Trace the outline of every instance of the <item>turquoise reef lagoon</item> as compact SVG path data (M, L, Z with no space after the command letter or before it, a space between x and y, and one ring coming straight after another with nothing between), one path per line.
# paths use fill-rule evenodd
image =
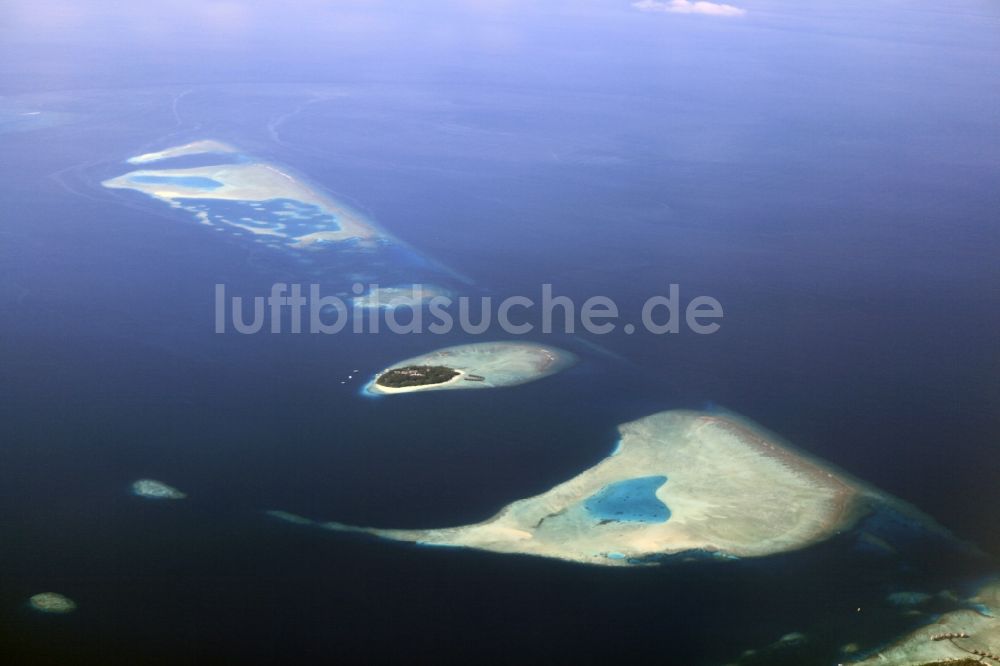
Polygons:
M650 476L615 482L606 486L584 501L584 507L593 517L601 521L619 521L657 523L667 521L671 515L669 509L656 495L656 490L668 480L666 476Z
M130 177L131 181L141 185L152 184L175 185L186 188L191 188L205 190L210 190L219 188L223 186L222 182L210 178L197 176L168 176L146 175L135 175Z

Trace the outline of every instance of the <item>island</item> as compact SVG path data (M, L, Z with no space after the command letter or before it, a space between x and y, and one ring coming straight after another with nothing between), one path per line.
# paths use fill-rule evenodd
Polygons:
M186 498L186 494L173 487L159 481L148 479L141 479L134 482L131 487L133 494L146 499L159 500L177 500Z
M298 250L315 249L327 243L350 241L369 247L388 238L364 215L293 175L288 170L238 151L229 145L210 138L128 158L127 162L147 167L102 181L105 188L137 191L188 212L202 224L235 233L251 235L255 240ZM212 164L181 168L155 168L155 161L198 155Z
M375 381L378 386L384 388L400 388L425 386L445 383L462 376L460 371L444 366L410 365L389 370L380 375Z
M193 155L201 155L211 153L220 154L237 154L237 150L230 145L215 140L200 140L154 152L143 154L128 158L127 162L134 164L140 164Z
M894 524L913 523L923 529L944 531L917 510L791 447L775 435L746 420L730 414L675 410L657 413L619 426L620 440L610 455L589 469L537 496L515 501L482 523L435 529L388 529L351 526L336 522L322 524L328 530L369 534L377 537L426 545L466 547L502 553L518 553L605 566L652 565L675 557L750 558L801 549L858 526L863 532L867 518L889 517Z
M975 595L965 601L967 608L945 613L892 645L877 651L861 660L849 663L861 666L925 666L996 663L1000 661L1000 580L992 580L983 585Z
M576 356L569 352L552 346L528 342L482 342L448 347L400 362L381 372L363 389L369 395L383 395L432 390L493 388L517 385L537 380L563 370L576 362ZM432 369L415 371L414 368Z
M47 592L34 595L29 600L29 604L31 608L39 612L50 614L66 614L76 610L76 602L61 594L52 592Z
M451 298L451 292L439 286L427 284L412 284L387 287L372 286L368 293L350 299L355 307L370 309L394 309L401 306L420 307L428 303L435 298Z

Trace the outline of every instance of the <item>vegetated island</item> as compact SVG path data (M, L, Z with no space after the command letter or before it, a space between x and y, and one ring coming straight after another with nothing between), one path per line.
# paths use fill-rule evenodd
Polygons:
M411 365L388 370L376 378L376 384L383 387L394 388L417 387L444 383L463 375L460 371L444 366Z
M537 496L516 501L481 523L437 529L384 529L325 523L323 527L337 531L362 532L383 538L427 545L465 547L504 553L520 553L606 566L648 565L663 562L673 556L731 558L759 557L800 549L853 529L857 539L878 539L890 546L896 535L882 532L883 525L905 526L909 535L952 538L944 529L909 505L797 450L765 430L734 415L688 411L666 411L620 425L620 446L595 466Z
M574 364L577 356L562 349L530 342L485 342L448 347L397 363L381 373L364 388L367 393L379 395L429 390L488 388L512 386L537 380L560 371Z

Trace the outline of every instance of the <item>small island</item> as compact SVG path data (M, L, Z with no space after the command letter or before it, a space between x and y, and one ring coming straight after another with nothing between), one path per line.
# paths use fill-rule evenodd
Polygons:
M76 602L61 594L52 592L44 592L32 596L29 600L30 607L38 612L50 614L66 614L72 612L76 609Z
M971 598L963 600L966 607L936 616L927 616L927 623L892 645L883 647L861 660L848 663L860 666L936 666L946 664L953 666L964 664L992 664L1000 660L1000 580L995 579L986 582Z
M422 386L445 383L461 375L459 371L445 366L412 365L403 367L390 369L378 376L375 382L378 386L393 388L401 388Z
M699 556L724 559L762 557L802 549L853 529L878 537L880 524L913 524L916 531L944 535L943 530L913 508L797 450L755 424L730 414L673 410L654 414L620 426L620 440L611 454L596 465L543 493L510 503L491 518L478 523L434 529L389 529L351 526L336 522L322 524L326 529L369 534L387 539L427 545L473 548L502 553L526 554L605 566L641 566ZM972 625L960 626L971 634Z
M537 380L556 373L574 364L577 358L571 353L554 347L528 342L505 342L475 343L448 347L399 362L378 374L363 390L368 394L381 395L432 390L497 388L517 385Z
M359 308L392 310L398 307L419 307L429 302L436 297L451 297L452 293L442 287L431 284L405 284L388 287L373 286L367 293L351 299L352 305Z
M157 480L149 479L141 479L134 482L131 487L133 494L144 499L157 500L177 500L187 498L186 494L175 488Z

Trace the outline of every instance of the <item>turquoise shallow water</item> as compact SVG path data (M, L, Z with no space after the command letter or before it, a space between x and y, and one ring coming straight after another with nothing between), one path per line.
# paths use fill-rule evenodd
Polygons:
M600 520L631 522L660 523L668 521L670 514L669 508L655 496L655 491L667 481L667 476L658 475L624 480L606 486L585 501L584 507L591 515Z
M133 176L131 180L138 183L159 184L170 184L205 190L213 190L222 187L223 183L210 178L199 176L168 176L140 175L138 176Z

